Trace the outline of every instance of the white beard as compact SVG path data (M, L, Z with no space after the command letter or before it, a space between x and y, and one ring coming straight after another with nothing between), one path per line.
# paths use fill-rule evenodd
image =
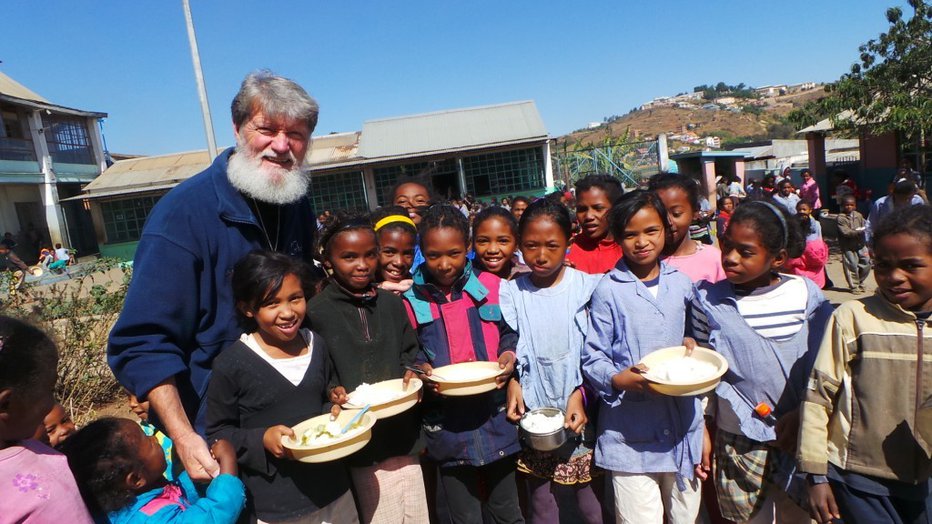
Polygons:
M289 204L297 201L307 193L310 180L310 175L304 171L304 160L297 161L292 155L293 167L288 169L263 165L262 158L266 153L255 155L245 146L238 139L235 151L228 161L227 174L230 183L238 190L246 195L262 202L280 205ZM274 156L273 152L268 156Z

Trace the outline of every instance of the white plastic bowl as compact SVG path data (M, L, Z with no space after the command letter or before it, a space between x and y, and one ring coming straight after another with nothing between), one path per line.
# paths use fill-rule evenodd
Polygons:
M378 391L385 391L395 393L404 393L404 395L389 401L376 404L371 404L369 412L374 414L379 419L387 418L401 413L413 407L418 402L418 392L422 389L423 383L420 379L414 378L410 379L407 390L404 390L403 379L397 378L372 384L369 386ZM364 405L353 404L352 400L344 405L345 408L352 409L361 409ZM352 398L352 392L349 397Z
M314 417L298 424L292 428L296 436L295 440L288 436L282 437L282 445L289 449L294 459L305 463L319 463L337 460L350 455L363 448L371 440L371 430L378 419L374 414L367 412L362 417L358 428L349 430L345 435L333 441L324 444L312 445L301 445L301 437L307 430L330 421L330 413ZM336 421L342 426L348 423L360 410L342 410Z
M497 362L483 361L475 361L456 364L435 368L431 376L425 378L432 380L438 384L440 394L448 396L467 396L476 395L491 391L496 388L495 378L502 374L502 370Z
M648 380L650 388L659 393L672 396L692 396L702 394L715 389L722 377L727 372L728 366L726 359L720 354L710 349L697 347L692 351L692 357L702 361L710 363L716 366L717 370L714 376L691 382L675 382L659 378L650 374L649 370L663 362L682 357L686 352L685 346L675 346L657 350L645 356L640 362L648 367L648 372L643 375Z

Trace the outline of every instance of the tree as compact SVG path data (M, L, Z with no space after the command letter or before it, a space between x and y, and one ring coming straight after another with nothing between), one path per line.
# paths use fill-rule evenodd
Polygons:
M932 6L924 0L908 0L915 13L906 21L899 6L891 8L885 13L890 26L888 31L860 46L860 62L852 65L850 73L845 74L836 82L827 86L830 96L821 109L832 110L835 128L864 126L874 133L898 131L910 136L918 132L932 132ZM844 119L837 116L845 109L854 111L854 118Z

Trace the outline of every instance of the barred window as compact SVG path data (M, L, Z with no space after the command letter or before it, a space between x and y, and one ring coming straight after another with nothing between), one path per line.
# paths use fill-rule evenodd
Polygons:
M0 104L0 160L32 161L36 161L35 150L28 127L25 114L14 107Z
M146 220L156 202L160 199L160 195L135 198L107 201L101 203L101 209L108 243L139 241L141 233Z
M94 157L92 152L86 119L55 114L49 115L43 114L43 126L45 130L45 137L51 158L54 162L76 164L94 164Z
M456 180L457 172L456 161L453 157L445 160L404 164L377 168L373 169L377 196L379 206L385 206L390 197L389 192L396 184L407 178L415 179L419 182L428 184L428 189L433 191L440 181ZM441 186L448 185L446 181Z
M526 149L491 153L463 158L467 191L477 197L504 194L543 188L545 183L543 156L541 148Z
M358 211L368 211L362 173L357 171L318 175L312 173L310 185L310 197L315 213L320 213L326 210L333 211L341 210Z

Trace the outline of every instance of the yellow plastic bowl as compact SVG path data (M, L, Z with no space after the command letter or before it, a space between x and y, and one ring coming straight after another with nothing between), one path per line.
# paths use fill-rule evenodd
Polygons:
M292 428L297 438L282 437L282 445L289 450L295 460L308 463L319 463L337 460L350 455L363 448L371 440L371 430L377 420L374 414L367 412L362 416L359 428L351 429L339 439L324 444L314 445L301 445L301 437L306 431L319 425L329 422L330 414L325 414L314 417L298 424ZM342 410L336 421L342 426L348 423L360 410Z
M450 396L467 396L476 395L491 391L496 388L495 378L502 374L498 362L482 361L475 361L456 364L435 368L432 375L427 379L432 380L438 384L440 394Z
M407 390L404 390L403 379L398 378L371 384L371 387L378 391L386 391L396 393L404 393L404 395L393 400L376 404L371 404L369 412L374 414L378 419L382 419L390 417L406 411L414 406L418 400L418 394L422 387L423 382L416 378L410 379ZM349 409L358 409L364 407L364 405L353 404L352 400L343 406ZM349 397L352 398L352 392Z
M674 382L651 376L649 370L663 362L675 359L684 356L686 351L685 345L659 349L645 356L641 362L648 367L648 372L643 375L648 380L650 388L659 393L672 396L692 396L701 394L714 390L723 375L727 372L728 366L726 359L720 354L710 349L697 347L692 351L692 358L713 364L717 369L716 374L709 378L693 382Z

